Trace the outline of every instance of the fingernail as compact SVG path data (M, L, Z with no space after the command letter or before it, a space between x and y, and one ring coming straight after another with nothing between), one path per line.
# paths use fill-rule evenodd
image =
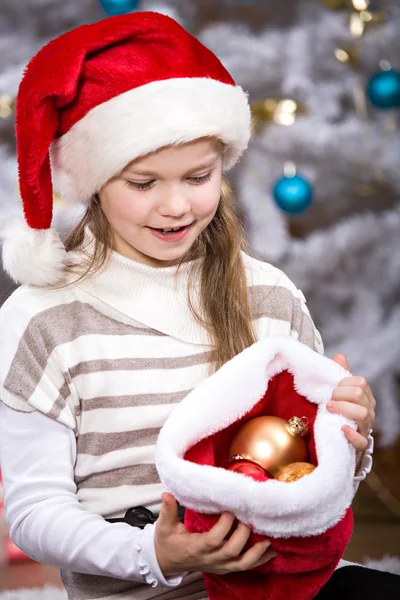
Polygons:
M335 407L335 402L333 401L329 401L326 406L327 406L328 409L331 409Z
M264 549L266 549L270 547L271 543L270 541L266 541L262 543L263 550Z

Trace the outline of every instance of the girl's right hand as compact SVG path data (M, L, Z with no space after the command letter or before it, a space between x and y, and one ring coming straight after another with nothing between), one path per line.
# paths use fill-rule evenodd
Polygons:
M227 540L226 538L230 531L235 520L235 516L230 513L223 513L217 522L209 531L202 533L190 533L184 525L178 520L178 506L174 497L168 493L162 493L163 505L155 527L155 546L158 563L165 577L186 571L198 571L208 573L223 574L251 569L265 563L275 557L276 553L270 547L271 542L266 540L257 543L241 555L241 553L252 531L250 527L240 523Z

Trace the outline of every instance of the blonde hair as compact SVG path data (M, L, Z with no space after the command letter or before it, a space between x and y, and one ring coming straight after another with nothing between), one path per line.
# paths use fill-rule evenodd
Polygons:
M228 184L223 180L220 199L215 216L178 264L177 273L184 262L191 261L189 269L188 302L193 315L207 331L214 345L211 363L211 372L215 372L226 362L256 341L253 325L245 270L241 250L248 253L248 244L237 211L232 193ZM81 274L75 282L106 267L111 256L112 244L112 232L97 196L94 196L91 203L82 219L65 241L67 251L79 251L87 258L81 263L68 265L67 270L73 272L79 265ZM202 315L197 313L190 298L191 279L198 276L200 280L200 304ZM84 241L84 230L88 226L95 237L94 248L91 253L85 252ZM202 256L201 262L193 260Z

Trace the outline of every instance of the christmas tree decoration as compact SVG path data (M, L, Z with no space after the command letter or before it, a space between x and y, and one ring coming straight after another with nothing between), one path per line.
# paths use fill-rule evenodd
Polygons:
M252 102L251 107L253 119L253 131L258 132L263 129L263 128L267 122L272 122L283 125L289 126L293 124L298 116L302 116L307 113L305 105L292 99L286 98L268 98L264 100Z
M235 459L231 461L226 465L224 467L232 471L243 474L247 476L252 478L257 481L266 481L268 478L266 471L261 466L250 461L246 460Z
M313 198L313 187L305 178L297 174L295 165L289 161L284 168L284 176L277 180L273 188L273 196L280 209L291 214L296 214L304 212L311 205Z
M315 470L315 465L305 462L296 462L285 466L280 469L275 475L275 479L280 481L287 482L293 482L311 473Z
M351 0L351 4L355 10L360 11L367 10L370 5L370 0Z
M327 8L331 10L342 10L347 7L348 3L348 0L320 0L323 5Z
M304 462L307 457L307 447L303 437L308 433L307 421L294 416L287 421L275 416L262 416L247 421L239 430L230 444L229 455L232 462L239 461L248 461L263 468L268 477L274 476L282 467L294 462Z
M399 72L391 68L387 68L376 73L369 79L366 90L367 97L374 106L382 110L386 110L400 108L400 72ZM385 65L385 63L381 63L381 67Z
M119 15L131 12L137 10L139 5L139 0L100 0L100 3L103 9L108 15L113 16Z
M349 16L348 25L351 33L353 37L358 38L362 37L368 27L379 25L386 21L387 17L385 11L374 11L374 12L363 10L359 12L352 12Z
M14 111L15 107L15 99L12 95L6 94L0 94L0 118L5 120L9 118Z
M342 63L347 65L351 67L355 67L359 65L360 59L359 50L354 46L347 46L349 47L336 48L334 52L336 58Z

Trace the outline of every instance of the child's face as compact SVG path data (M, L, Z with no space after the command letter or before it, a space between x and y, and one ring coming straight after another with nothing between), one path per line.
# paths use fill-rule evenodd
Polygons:
M186 254L196 239L212 220L217 210L221 192L222 166L222 145L217 139L199 139L184 145L164 148L130 163L120 174L109 181L99 193L100 202L113 232L113 245L115 250L129 258L154 266L162 267L177 264L182 256ZM171 228L182 225L190 225L182 238L174 240L159 233L155 233L152 229Z

